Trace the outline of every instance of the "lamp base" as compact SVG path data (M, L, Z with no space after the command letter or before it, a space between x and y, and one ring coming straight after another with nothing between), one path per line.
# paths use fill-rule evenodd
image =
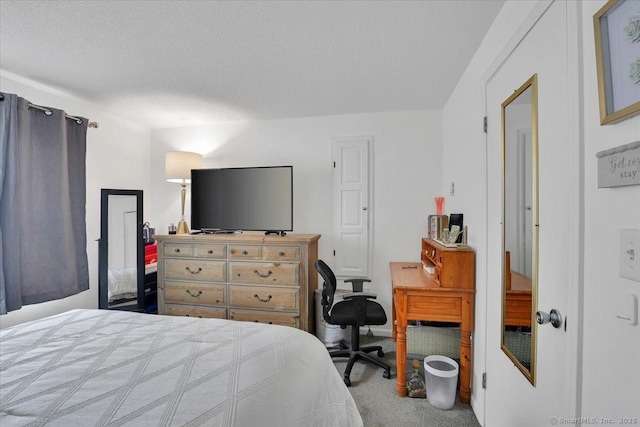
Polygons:
M177 230L177 234L189 234L190 230L185 220L181 220L178 224Z

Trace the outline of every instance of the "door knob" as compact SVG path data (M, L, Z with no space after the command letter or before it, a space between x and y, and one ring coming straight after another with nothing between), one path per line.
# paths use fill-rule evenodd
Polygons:
M536 311L536 319L537 323L542 325L550 323L556 328L561 328L563 321L562 316L558 310L553 309L548 313L541 311Z

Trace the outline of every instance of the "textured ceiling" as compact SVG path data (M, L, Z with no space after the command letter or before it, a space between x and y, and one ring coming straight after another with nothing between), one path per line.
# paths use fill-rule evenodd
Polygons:
M258 120L373 112L442 108L505 0L417 1L22 1L0 0L0 69L56 88L96 104L117 115L151 128L175 127L245 120Z

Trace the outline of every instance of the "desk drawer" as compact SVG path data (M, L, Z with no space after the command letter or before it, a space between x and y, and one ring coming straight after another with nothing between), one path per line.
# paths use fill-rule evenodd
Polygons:
M230 285L229 290L229 302L231 306L239 307L254 308L265 310L298 310L299 293L297 288L284 288L257 286L236 286Z
M462 322L462 298L458 296L429 296L419 297L413 296L408 303L407 311L409 319L415 319L435 321L447 321ZM423 319L425 313L428 313L428 319Z
M226 261L217 261L190 259L164 259L164 277L171 280L200 281L214 282L215 281L222 282L226 281Z
M223 305L225 302L225 285L171 282L166 281L164 293L166 302L171 303L182 303L202 305Z
M237 283L274 285L289 286L298 286L299 282L299 263L269 263L239 262L229 262L230 274L230 282Z

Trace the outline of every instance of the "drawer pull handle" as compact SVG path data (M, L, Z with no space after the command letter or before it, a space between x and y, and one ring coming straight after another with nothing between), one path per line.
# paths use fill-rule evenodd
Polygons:
M272 299L272 295L269 294L266 299L261 298L257 295L259 294L254 294L254 298L262 302L268 302Z
M243 255L248 255L248 251L244 250L240 253Z
M213 250L211 250L211 249L206 252L209 254L213 254L214 253Z
M272 271L270 270L265 274L261 274L257 269L253 271L255 272L254 273L259 276L263 278L267 278L271 276L272 275Z
M200 266L197 271L193 271L189 268L191 267L186 267L185 269L192 274L199 274L202 270L202 269Z
M281 256L285 256L285 252L281 251L280 251L278 255Z
M180 249L179 248L175 248L174 251L174 252L179 253L180 251Z
M197 298L201 295L202 295L203 291L201 290L199 290L197 294L192 293L191 291L187 289L186 292L186 293L192 297Z

